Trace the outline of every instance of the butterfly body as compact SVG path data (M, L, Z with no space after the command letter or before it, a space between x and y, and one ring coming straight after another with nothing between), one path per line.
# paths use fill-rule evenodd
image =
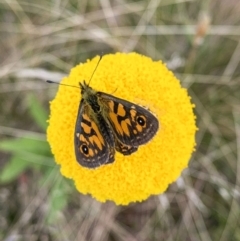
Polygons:
M129 155L136 151L140 145L146 144L156 133L159 127L158 119L148 110L142 107L127 101L102 92L97 92L84 82L80 84L82 98L79 107L76 123L74 141L76 158L80 165L89 168L95 168L105 164L114 162L115 150L125 155Z

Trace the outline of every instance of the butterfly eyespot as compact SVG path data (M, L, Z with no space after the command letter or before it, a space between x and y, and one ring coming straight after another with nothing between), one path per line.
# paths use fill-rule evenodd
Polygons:
M145 118L144 118L140 116L138 116L136 120L137 120L137 123L141 126L145 126L146 122Z
M89 147L88 149L87 145L83 144L81 147L82 152L86 155L90 154L89 153Z

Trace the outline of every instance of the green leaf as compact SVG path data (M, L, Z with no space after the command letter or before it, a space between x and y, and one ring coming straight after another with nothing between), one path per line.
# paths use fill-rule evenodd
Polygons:
M39 155L48 156L52 156L51 153L50 148L47 142L43 140L30 139L26 138L20 138L18 139L8 140L4 140L0 142L0 150L5 151L16 153L24 153L29 152L34 153Z
M31 115L40 128L42 128L45 132L47 128L47 123L48 115L44 108L42 107L37 99L34 95L30 95L28 100L29 110Z
M68 202L69 197L68 192L69 194L69 187L67 183L63 178L59 178L53 185L51 193L49 195L49 212L47 218L48 225L49 224L55 223L57 219L58 220L59 215L61 214L63 210L66 206Z
M12 181L16 179L22 173L28 168L30 167L30 163L27 161L16 156L13 156L6 164L2 170L0 174L0 183L7 183Z

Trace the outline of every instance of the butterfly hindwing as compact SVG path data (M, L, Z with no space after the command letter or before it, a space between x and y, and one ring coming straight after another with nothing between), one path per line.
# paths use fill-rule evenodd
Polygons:
M76 123L75 128L75 135L74 142L76 159L81 165L90 168L94 168L114 161L114 156L115 152L114 147L114 143L106 137L111 136L111 131L107 124L102 117L94 114L90 106L82 99L79 109Z
M135 152L137 151L138 147L134 146L132 146L126 145L122 143L116 138L115 141L115 147L116 151L117 151L123 154L124 155L130 155Z
M132 149L132 151L130 147L136 147L143 144L147 143L156 133L159 127L159 123L156 117L148 110L140 106L116 97L100 92L98 92L99 98L105 107L103 110L106 114L105 114L113 130L115 135L119 142L123 144L123 146L130 146L126 149L130 149L130 154L138 149L136 148Z

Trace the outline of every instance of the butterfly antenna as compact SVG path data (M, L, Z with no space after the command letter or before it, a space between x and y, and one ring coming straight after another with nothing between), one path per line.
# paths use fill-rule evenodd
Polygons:
M49 80L46 80L47 83L54 84L62 85L70 87L80 88L78 86L70 85L57 82ZM89 85L96 70L102 58L102 57L101 55L96 66L89 80L89 83L86 85L90 86Z
M79 86L70 85L57 82L49 80L46 80L47 83L54 84L62 85L70 87L74 87L79 89Z
M101 55L94 70L91 76L87 85L89 86L93 76L96 71L97 68L102 58L102 55Z

